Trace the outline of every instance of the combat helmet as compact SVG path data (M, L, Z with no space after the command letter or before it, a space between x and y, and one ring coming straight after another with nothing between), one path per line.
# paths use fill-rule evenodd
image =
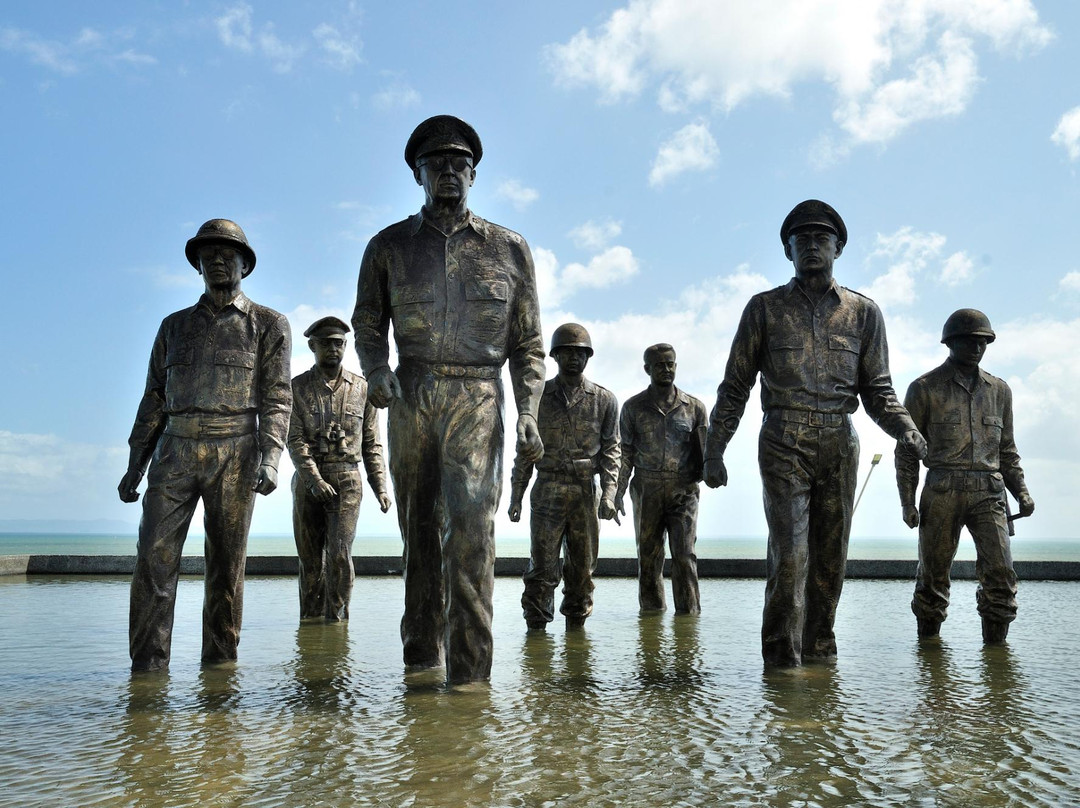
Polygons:
M996 339L996 335L992 328L988 317L981 311L971 308L965 308L956 311L948 317L943 327L941 343L946 344L951 338L961 336L981 336L986 338L987 343L991 343Z
M197 250L202 244L211 242L228 243L238 248L245 254L246 262L245 277L253 270L256 262L256 256L240 226L231 220L218 218L209 220L201 226L195 236L188 240L185 249L185 254L190 264L198 270L198 263Z
M577 347L586 349L590 357L594 353L589 333L582 325L575 323L567 323L557 327L552 336L549 355L553 356L557 348L564 347Z

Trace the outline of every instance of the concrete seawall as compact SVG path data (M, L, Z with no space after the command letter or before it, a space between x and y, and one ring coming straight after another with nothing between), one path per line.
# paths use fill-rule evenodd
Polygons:
M0 555L0 575L130 575L134 570L135 556L95 555ZM917 562L913 560L876 560L848 559L846 576L850 579L915 579ZM699 576L703 578L765 578L765 559L698 559ZM1016 561L1014 565L1019 580L1045 580L1080 581L1080 561ZM298 565L296 556L248 556L246 574L250 576L297 575ZM353 558L357 576L402 575L403 564L400 556L364 556ZM637 577L637 560L633 558L599 558L595 575L599 577ZM520 576L526 570L527 558L501 558L496 560L495 571L496 576ZM975 561L955 561L951 576L958 581L975 579ZM200 555L181 558L181 574L201 575L204 571L204 560ZM669 574L670 562L665 565L665 574Z

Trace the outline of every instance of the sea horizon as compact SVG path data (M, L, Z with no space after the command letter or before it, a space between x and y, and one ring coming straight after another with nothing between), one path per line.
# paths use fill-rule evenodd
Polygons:
M132 533L64 533L0 532L0 555L135 555L138 535ZM1019 561L1080 561L1080 538L1013 538L1012 545L1013 559ZM852 559L881 560L917 560L917 539L914 534L909 537L854 537L850 540L848 557ZM767 550L766 536L727 536L723 537L699 537L696 547L698 557L725 559L764 558ZM294 556L296 552L291 533L251 534L248 544L248 556ZM402 552L402 540L396 535L357 535L353 547L353 556L395 556ZM600 558L631 558L636 556L634 538L600 537ZM529 557L529 538L522 536L496 536L496 555L500 558ZM182 555L203 556L203 534L191 532ZM956 560L975 560L974 542L965 534L961 539Z

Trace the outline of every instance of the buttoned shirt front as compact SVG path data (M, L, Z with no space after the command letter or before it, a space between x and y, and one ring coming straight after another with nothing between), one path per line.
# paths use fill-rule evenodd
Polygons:
M528 247L522 236L469 213L463 225L450 234L444 234L421 213L383 230L369 241L360 269L356 307L352 319L360 362L366 376L389 364L388 327L392 321L398 356L402 362L499 367L509 359L511 379L519 413L535 414L544 383L544 355L533 261Z
M574 388L566 385L557 377L546 382L538 414L538 428L544 447L544 456L536 465L537 470L543 472L580 474L583 478L599 472L601 488L605 496L613 497L616 489L620 456L617 400L612 392L586 379ZM517 492L524 492L532 473L533 465L517 456L512 474L512 487Z
M161 324L152 351L145 390L128 444L144 463L148 460L169 415L234 415L257 414L262 463L276 467L286 441L292 397L289 373L292 336L286 317L271 309L254 303L241 293L219 310L214 309L205 293L195 306L170 314Z
M760 372L762 410L785 409L841 415L856 412L860 398L870 417L888 434L897 439L914 427L892 386L883 316L873 301L834 282L816 303L794 277L787 285L753 296L745 308L734 339L725 373L710 420L707 457L721 456L739 423L752 388Z
M288 448L297 472L308 487L321 477L318 465L326 463L357 463L362 459L373 491L378 495L386 492L385 467L376 411L367 398L367 383L363 377L342 369L336 379L328 382L316 366L293 378L293 407L288 436ZM341 438L331 442L326 441L325 433L336 427L341 430ZM325 451L320 452L320 446L325 444Z
M973 379L964 376L950 358L942 365L915 380L908 388L905 404L916 426L926 437L929 450L924 462L928 469L985 472L1000 472L1007 488L1018 497L1026 488L1014 437L1011 389L1004 381L980 369ZM914 504L919 475L919 460L904 447L898 446L896 452L897 475L903 504Z
M704 442L708 422L705 404L675 387L675 404L666 411L659 405L651 387L624 402L620 418L621 462L618 489L620 495L624 493L633 470L665 474L692 484L702 480Z

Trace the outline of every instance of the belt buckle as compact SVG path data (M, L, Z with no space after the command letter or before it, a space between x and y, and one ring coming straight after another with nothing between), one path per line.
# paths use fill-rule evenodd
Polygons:
M816 427L821 427L825 426L825 415L826 414L814 411L809 412L809 425Z

